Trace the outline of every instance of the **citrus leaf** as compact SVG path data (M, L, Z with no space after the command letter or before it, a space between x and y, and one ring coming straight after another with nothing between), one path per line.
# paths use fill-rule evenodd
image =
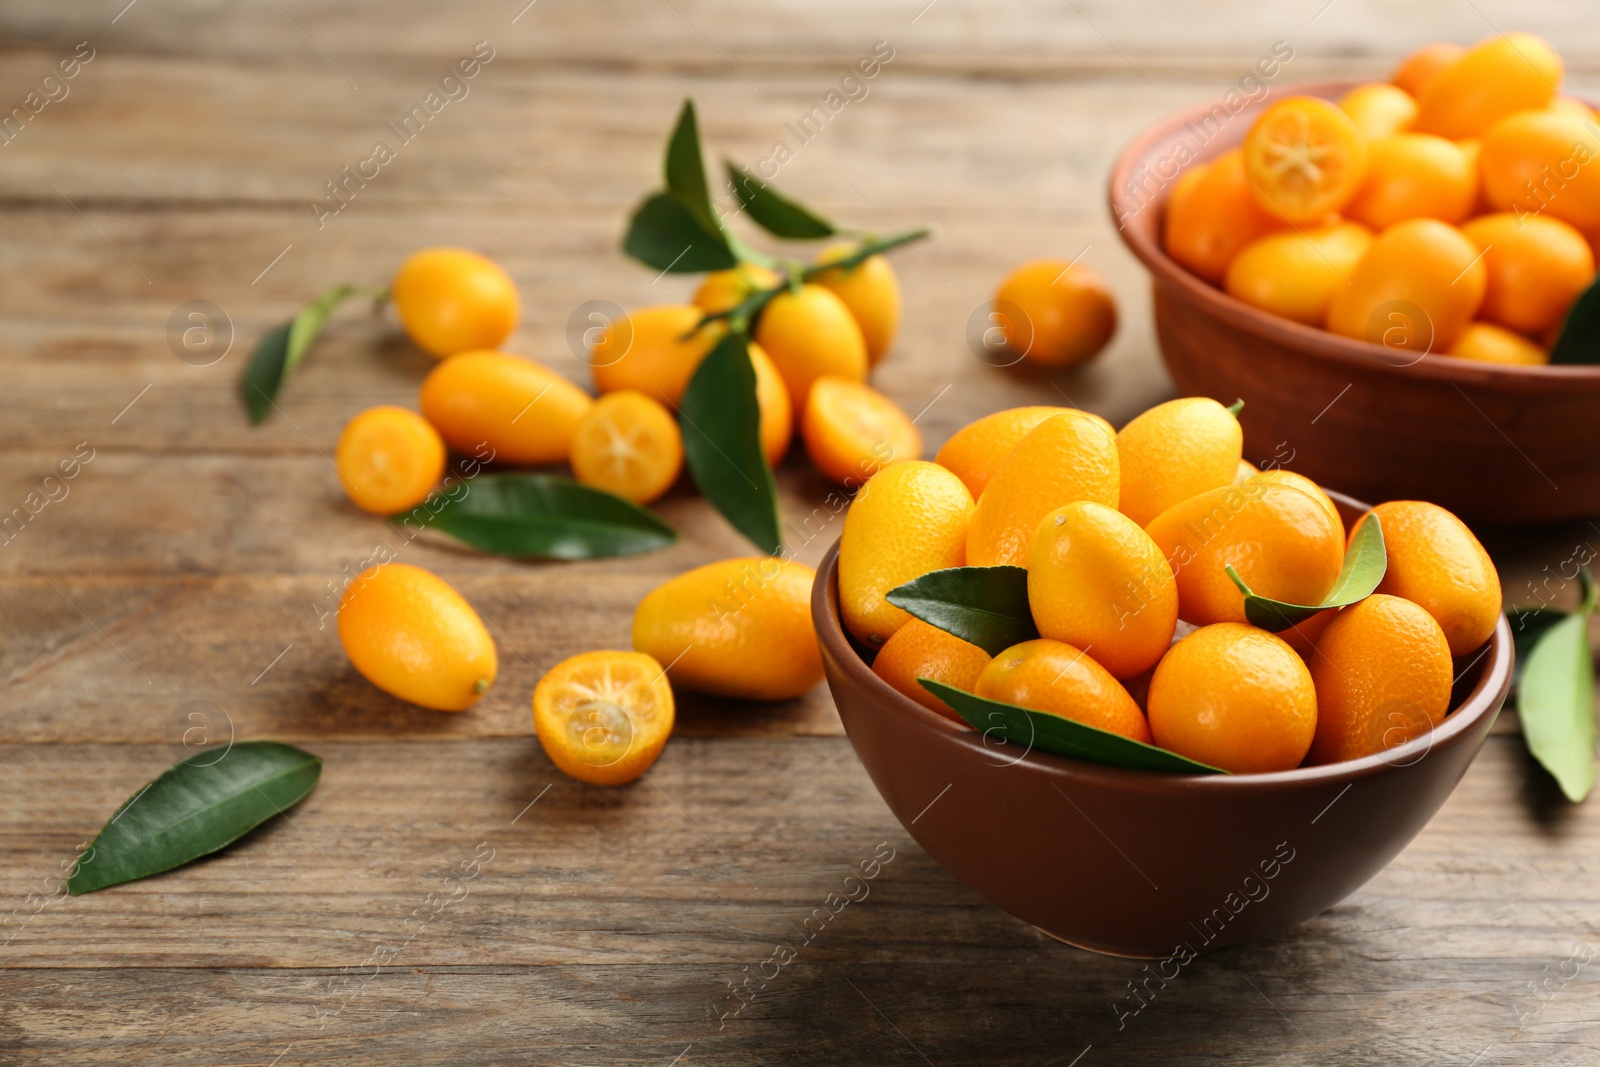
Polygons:
M623 245L624 252L648 266L666 273L697 273L732 268L738 262L723 234L715 228L708 229L684 200L672 193L658 192L645 199L634 212Z
M1369 513L1364 518L1346 551L1341 571L1332 588L1319 605L1295 605L1259 596L1253 593L1231 564L1226 566L1227 574L1243 594L1246 618L1252 625L1274 632L1280 632L1321 611L1353 604L1370 595L1382 581L1387 567L1387 555L1378 515Z
M620 497L562 477L529 473L487 474L457 485L463 492L453 497L454 489L435 496L411 512L391 518L396 525L414 524L442 532L488 553L507 557L573 560L635 554L665 547L677 541L677 531L654 514Z
M266 820L299 802L314 789L320 776L322 760L291 745L267 741L253 741L204 750L177 763L128 800L115 813L74 868L68 880L69 893L78 895L170 870L225 847Z
M1514 647L1514 683L1519 682L1527 660L1539 638L1553 626L1569 614L1553 608L1535 607L1508 609L1506 613L1512 632Z
M1523 669L1518 694L1518 710L1526 745L1531 754L1554 777L1568 799L1575 803L1584 799L1596 783L1595 741L1596 735L1594 670L1588 637L1588 623L1595 607L1597 593L1595 583L1586 570L1579 572L1585 589L1581 609L1551 626L1535 641Z
M251 424L260 424L269 412L283 381L289 338L293 324L292 320L269 331L258 344L246 368L242 381L243 397Z
M754 371L744 337L733 331L722 338L696 369L680 401L679 414L686 463L699 490L739 532L765 552L775 554L782 548L775 481L761 446Z
M887 601L914 616L983 649L992 656L1013 645L1039 637L1029 606L1026 568L1005 565L986 567L960 567L931 571L888 592Z
M774 236L793 239L816 239L831 236L838 232L833 224L802 205L776 192L773 188L729 160L726 165L729 181L742 205L756 223Z
M996 737L1004 744L995 753L1018 759L1029 751L1040 751L1094 763L1131 769L1186 774L1217 774L1226 772L1157 747L1059 716L1032 710L968 693L928 678L917 679L924 688L954 708L969 725L984 735L986 743Z
M664 160L664 175L667 191L683 201L703 227L713 232L721 232L721 227L710 200L695 107L692 99L685 99L679 117L667 144Z
M1600 280L1596 280L1575 300L1568 313L1556 342L1551 351L1550 360L1551 364L1600 364Z

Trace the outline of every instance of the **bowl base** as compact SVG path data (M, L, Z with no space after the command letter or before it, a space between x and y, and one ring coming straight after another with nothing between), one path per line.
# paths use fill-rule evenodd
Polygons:
M1074 948L1104 956L1118 958L1138 960L1155 960L1167 958L1167 954L1151 954L1120 951L1071 940L1061 936L1041 927L1035 926L1033 928L1053 939Z

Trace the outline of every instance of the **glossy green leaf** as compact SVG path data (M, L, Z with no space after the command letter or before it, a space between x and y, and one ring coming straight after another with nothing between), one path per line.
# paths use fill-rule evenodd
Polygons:
M742 205L756 223L768 232L780 238L797 239L817 239L831 236L838 232L834 225L808 208L778 193L773 188L729 160L725 165L729 181Z
M699 490L736 529L763 551L774 555L782 548L775 481L761 446L755 376L744 337L730 331L699 364L680 401L679 414L686 463Z
M1594 669L1588 636L1588 623L1596 605L1597 588L1586 570L1580 572L1584 587L1583 603L1579 610L1549 627L1535 640L1522 672L1518 695L1518 710L1525 742L1530 752L1555 779L1570 802L1582 801L1596 783L1596 735Z
M1600 364L1600 279L1596 279L1574 302L1569 310L1557 340L1551 351L1550 360L1551 364Z
M694 103L691 99L684 101L678 120L668 140L664 160L664 177L667 191L680 199L704 227L712 231L721 230L710 200Z
M1216 774L1225 772L1163 749L1061 717L978 696L927 678L919 678L920 685L956 710L969 725L984 735L985 742L1000 759L1013 762L1030 751L1041 751L1089 762L1132 769L1187 774Z
M293 324L292 320L269 331L258 344L245 370L241 384L243 396L251 424L260 424L269 412L284 380L289 338Z
M608 557L639 553L666 547L677 540L676 531L653 513L611 493L588 487L568 478L532 473L484 474L437 495L410 512L390 519L398 525L415 525L438 530L490 554L510 557L570 560Z
M1243 594L1246 618L1252 625L1274 632L1280 632L1321 611L1353 604L1370 595L1382 581L1387 567L1387 555L1380 523L1377 514L1369 514L1363 519L1346 551L1341 571L1332 588L1319 605L1295 605L1255 595L1230 563L1226 568L1227 574Z
M732 268L738 261L721 232L707 227L685 201L672 193L658 192L644 200L632 216L623 247L625 253L650 267L666 273L698 273Z
M1039 637L1029 606L1026 569L1014 566L952 568L933 571L889 591L887 601L914 616L985 650L992 656L1015 644Z
M350 296L368 295L380 300L387 295L384 290L345 284L331 288L298 312L290 322L269 332L258 345L245 372L242 389L252 424L259 424L266 417L283 386L297 369L334 310Z
M69 893L78 895L173 869L225 847L268 819L295 805L313 790L320 776L322 759L289 745L271 741L251 741L201 751L173 766L122 805L78 861L68 880Z

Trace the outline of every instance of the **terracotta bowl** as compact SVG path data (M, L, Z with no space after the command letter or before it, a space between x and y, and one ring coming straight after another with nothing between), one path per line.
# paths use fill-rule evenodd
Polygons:
M1282 931L1333 906L1367 881L1404 848L1443 804L1479 750L1509 691L1513 656L1510 630L1503 617L1486 650L1460 669L1453 710L1441 726L1411 742L1361 760L1268 774L1188 776L1113 768L1004 745L924 708L880 680L852 646L839 621L836 543L820 565L811 607L829 685L849 738L878 791L907 832L945 870L995 906L1067 943L1104 953L1153 958L1204 952ZM1332 493L1349 523L1366 508Z
M1202 162L1238 145L1264 106L1295 93L1336 99L1355 82L1286 86L1235 115L1204 145L1194 131L1207 108L1180 114L1141 133L1119 154L1111 173L1108 197L1123 240L1152 273L1154 322L1163 359L1180 393L1247 402L1241 416L1248 459L1274 458L1322 484L1333 484L1370 500L1421 499L1440 503L1469 521L1540 522L1589 516L1600 512L1600 366L1514 367L1399 352L1286 320L1248 306L1187 271L1163 252L1160 227L1182 145Z

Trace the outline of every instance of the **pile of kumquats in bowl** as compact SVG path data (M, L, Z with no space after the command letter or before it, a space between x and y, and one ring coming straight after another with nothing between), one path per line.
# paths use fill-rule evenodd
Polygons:
M1302 94L1272 102L1258 115L1240 145L1210 162L1188 165L1171 189L1161 238L1171 259L1245 303L1288 320L1392 347L1499 364L1526 365L1588 361L1575 355L1580 338L1561 338L1574 303L1594 282L1600 233L1600 124L1592 107L1560 92L1564 65L1552 46L1534 35L1511 32L1469 48L1443 43L1426 46L1405 59L1388 82L1357 85L1335 101Z
M1491 640L1501 615L1501 589L1495 566L1471 532L1452 513L1427 502L1394 500L1361 513L1348 531L1334 501L1316 484L1288 470L1260 470L1241 460L1241 432L1234 412L1209 398L1186 398L1153 407L1118 430L1081 410L1037 407L1001 411L955 433L933 462L893 462L866 482L846 518L837 560L839 610L844 628L883 681L934 712L1027 746L1122 766L1185 772L1268 772L1355 759L1394 748L1437 727L1451 710L1453 678Z

